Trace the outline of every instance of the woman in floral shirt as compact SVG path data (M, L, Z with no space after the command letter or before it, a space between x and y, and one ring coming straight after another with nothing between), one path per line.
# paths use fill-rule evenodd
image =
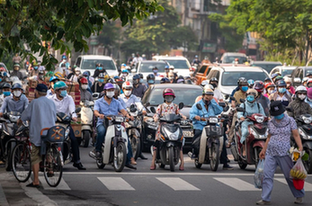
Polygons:
M165 101L164 103L159 105L154 116L154 121L157 122L159 118L160 117L166 114L179 114L185 119L187 118L181 114L179 108L177 104L172 103L175 97L174 91L172 89L168 88L163 91L163 96ZM155 162L156 158L156 150L159 146L160 136L160 127L162 126L159 126L155 136L155 141L154 146L153 157L150 169L153 170L157 169L156 168ZM181 163L179 169L180 170L184 170L184 163L183 154L183 150L181 147L180 156Z
M284 113L285 109L281 101L276 101L271 103L270 113L273 118L269 122L268 126L269 132L265 145L263 149L259 155L262 160L265 156L264 171L264 176L262 186L262 199L255 204L260 205L266 205L270 204L271 194L273 188L273 184L274 174L278 164L282 171L290 189L295 198L295 203L302 203L302 199L305 195L304 190L296 190L290 177L290 171L293 166L293 162L288 153L290 146L290 139L292 134L299 148L299 152L303 150L302 143L298 132L297 127L295 120Z

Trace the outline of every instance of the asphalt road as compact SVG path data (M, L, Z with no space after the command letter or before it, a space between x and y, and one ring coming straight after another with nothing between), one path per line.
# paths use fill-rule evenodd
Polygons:
M52 188L47 185L42 174L40 174L40 178L42 186L38 189L25 187L26 183L18 183L11 172L5 172L3 168L0 169L0 206L13 205L25 205L29 206L34 205L63 205L67 206L76 205L122 205L126 206L131 205L142 205L146 206L167 205L197 205L240 206L255 205L255 202L260 199L261 190L255 188L253 184L254 166L248 166L246 170L239 169L237 164L231 160L231 165L235 169L231 171L222 170L222 164L219 168L217 172L211 172L209 165L203 165L202 169L195 168L194 163L185 154L185 171L180 171L170 172L169 168L162 169L158 168L153 171L149 170L151 158L151 154L145 153L149 160L138 160L137 170L131 170L126 168L120 173L115 173L112 166L108 165L103 169L98 169L94 160L89 157L88 153L92 148L81 148L81 152L82 162L87 169L86 171L79 171L70 164L65 165L62 183L56 188ZM274 188L272 194L272 204L283 206L294 205L294 199L279 169L275 175ZM312 175L310 175L305 184L306 194L304 201L304 205L312 205Z

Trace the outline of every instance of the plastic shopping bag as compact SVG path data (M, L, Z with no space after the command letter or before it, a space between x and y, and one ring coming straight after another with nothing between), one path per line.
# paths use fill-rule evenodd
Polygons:
M297 190L300 190L304 188L304 181L307 176L307 171L306 171L301 158L299 158L295 165L293 167L290 171L290 177L293 178L293 182L294 186Z
M264 163L264 159L262 160L260 160L257 166L254 176L254 183L255 187L261 189L262 187L263 177Z

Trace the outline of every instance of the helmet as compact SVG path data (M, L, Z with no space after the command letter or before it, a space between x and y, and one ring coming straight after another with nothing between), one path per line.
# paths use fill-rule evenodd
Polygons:
M167 64L165 67L165 70L170 68L169 67Z
M188 79L184 82L187 84L193 84L191 79Z
M116 82L113 78L109 78L107 81L107 83L116 84Z
M99 73L98 78L104 78L104 73Z
M11 85L10 84L6 82L6 83L3 84L2 89L7 88L11 88Z
M286 84L284 80L283 79L276 82L276 84L277 87L284 87L285 86L286 88Z
M127 81L123 83L122 86L123 89L133 89L133 86L131 82L129 81Z
M104 80L106 80L106 82L109 78L109 76L106 72L104 75Z
M309 78L307 82L308 84L311 83L312 83L312 78Z
M210 83L206 80L203 80L201 83L202 88L203 87L208 84Z
M144 77L142 73L137 74L139 75L142 80Z
M60 78L64 78L63 74L61 72L57 72L53 75L59 78L60 80Z
M179 75L177 79L177 80L182 79L184 80L184 77L181 75Z
M218 79L216 77L212 77L209 82L209 83L212 82L217 82L218 84Z
M113 85L115 89L115 93L117 90L118 94L120 92L120 88L117 84L113 84Z
M198 58L198 55L195 55L195 58Z
M258 93L255 89L248 89L246 93L247 97L249 95L254 95L255 97L259 94Z
M88 77L89 75L88 71L84 71L86 72L83 72L83 76Z
M300 85L300 86L297 87L295 92L298 93L298 92L301 93L307 93L307 90L305 86Z
M170 80L168 78L164 77L160 80L160 84L169 83L170 83Z
M254 80L253 79L249 79L247 82L249 87L253 87L254 83Z
M278 73L275 73L271 75L271 79L276 78L278 75Z
M270 77L267 77L263 80L266 81L271 81Z
M106 83L104 87L104 90L113 89L114 89L114 85L110 83Z
M265 89L272 87L275 87L275 84L271 82L266 84L265 85Z
M139 74L135 74L133 77L133 81L134 80L140 79L140 75Z
M66 55L62 55L62 59L67 59Z
M38 74L44 74L44 71L41 70L41 72L40 70Z
M308 81L309 78L307 77L305 77L302 79L302 83L304 83L304 82Z
M59 80L59 78L55 76L52 76L49 81L50 82L52 82L56 80Z
M59 81L55 83L53 89L56 90L63 89L67 88L67 84L66 86L65 82L61 81Z
M289 82L290 82L291 84L292 80L289 76L286 76L283 78L286 83Z
M50 71L46 73L46 77L50 77L54 76L54 72Z
M125 67L128 66L124 63L120 65L123 67Z
M238 80L238 86L247 86L248 84L247 80L243 77L240 77Z
M310 99L312 99L312 88L308 88L307 91L307 97Z
M153 79L154 81L155 79L155 75L154 74L150 74L147 76L147 80Z
M126 69L125 69L121 71L123 72L121 73L128 73L129 75L129 71Z
M208 89L212 89L210 90L214 91L214 87L210 84L208 84L204 86L204 90Z
M175 66L171 65L170 64L169 69L174 69L174 67Z
M12 87L12 90L17 89L23 89L22 85L19 83L14 83Z
M312 74L312 72L307 72L306 76L311 76Z
M275 82L280 80L284 80L282 76L277 76L274 81L275 81Z
M210 88L205 88L203 91L203 95L214 95L214 93L212 89Z
M261 81L256 81L254 84L254 89L258 92L263 92L264 88L264 83Z
M171 96L175 97L175 95L174 90L170 88L167 88L163 90L163 97L167 96Z
M157 66L156 66L151 69L153 70L158 70Z
M83 84L88 84L88 80L87 79L83 77L83 78L80 79L80 83Z

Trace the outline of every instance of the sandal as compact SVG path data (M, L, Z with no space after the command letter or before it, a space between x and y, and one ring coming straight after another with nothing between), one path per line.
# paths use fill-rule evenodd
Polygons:
M156 169L156 165L152 165L151 167L150 165L150 170L155 170Z
M29 184L25 186L27 187L40 188L40 185L35 185L32 183Z

